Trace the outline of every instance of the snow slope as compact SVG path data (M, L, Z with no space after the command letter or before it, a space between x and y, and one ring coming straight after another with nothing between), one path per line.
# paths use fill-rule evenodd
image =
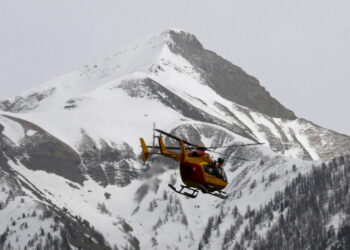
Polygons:
M30 185L36 190L40 190L45 198L52 204L72 215L80 217L90 222L96 230L102 233L110 246L124 247L126 245L133 249L132 239L137 239L138 245L145 249L174 249L178 248L197 249L207 223L210 218L224 212L225 216L231 213L236 205L243 214L248 204L253 210L268 201L276 191L281 190L288 181L299 173L305 173L311 168L311 163L293 159L275 153L265 146L256 146L248 148L243 148L234 153L249 158L250 162L236 162L239 160L227 158L226 168L231 183L226 190L229 194L229 200L223 201L215 197L201 194L199 199L190 199L176 194L168 188L167 183L181 184L178 171L173 163L154 161L150 172L146 172L127 186L119 187L113 185L101 186L89 177L83 184L73 183L58 175L41 170L31 170L19 163L9 159L8 163L17 178ZM219 140L227 144L247 142L248 140L218 126L198 122L181 125L174 130L176 134L179 130L185 131L184 136L189 136L196 131L200 134L200 140L205 142L209 145L217 145ZM222 247L222 235L214 237L209 249ZM231 225L227 219L227 223L223 223L218 230L225 231ZM298 164L298 171L292 172L292 164ZM276 179L268 181L269 176L273 173L277 175ZM256 186L253 190L250 186L254 180L258 181ZM14 211L14 217L24 212L21 208L18 212ZM0 210L1 216L5 216L8 210ZM12 207L21 202L17 201L12 201ZM46 231L50 228L39 223ZM26 190L29 196L33 196L30 190ZM21 232L19 237L24 237L25 232ZM262 176L266 176L266 182L262 180ZM9 242L13 242L13 238L9 238ZM172 236L169 241L169 232Z

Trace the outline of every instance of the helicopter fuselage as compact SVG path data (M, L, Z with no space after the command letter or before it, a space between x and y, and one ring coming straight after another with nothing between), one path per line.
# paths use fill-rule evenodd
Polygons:
M224 189L227 185L227 181L225 173L223 169L219 167L214 166L211 160L210 156L202 151L189 152L188 156L186 161L180 162L180 172L182 180L185 184L191 187L195 188L199 188L203 186L211 189L220 190ZM190 156L191 155L197 155L195 156Z
M180 166L180 173L182 180L185 185L180 185L180 189L178 189L172 184L167 184L171 189L177 193L184 195L190 198L196 198L199 191L215 196L222 199L226 199L228 196L226 192L222 191L228 184L226 175L223 167L224 159L218 157L217 161L213 161L209 154L205 152L216 152L211 149L248 146L261 145L259 142L246 144L234 144L216 147L206 147L203 145L198 145L184 140L179 137L158 129L154 127L154 131L160 132L158 137L153 134L153 146L147 146L143 138L140 139L142 150L142 161L146 162L149 156L153 154L165 156L179 162ZM177 141L180 146L172 146L166 147L163 140L162 135L166 136ZM230 156L230 157L245 161L247 161L247 159L235 156ZM155 138L158 138L158 146L155 146ZM151 152L147 149L152 149ZM177 150L175 151L168 151L170 150Z
M181 179L186 186L181 185L180 191L175 188L172 184L168 184L175 192L183 194L193 198L198 194L198 190L200 190L204 193L208 193L223 199L226 198L226 193L221 191L228 185L226 175L222 167L214 162L208 153L205 152L206 148L198 145L196 150L187 150L185 144L181 139L177 139L181 147L169 147L169 149L175 149L179 151L169 151L165 146L161 135L158 138L159 147L147 146L142 138L140 138L141 144L143 150L142 155L142 160L145 162L148 158L150 154L160 154L179 162ZM159 153L155 152L149 152L147 147L154 148L159 148ZM182 191L184 189L190 190L191 194Z

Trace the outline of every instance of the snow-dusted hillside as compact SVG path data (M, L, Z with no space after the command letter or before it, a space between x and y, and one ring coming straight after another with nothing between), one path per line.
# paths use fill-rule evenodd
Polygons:
M45 223L31 218L36 228L45 227L45 233L49 230L52 237L67 238L71 247L93 247L82 245L85 239L76 240L72 231L64 237L50 226L55 223L65 231L75 223L82 226L79 233L91 238L91 244L99 243L112 247L136 249L197 249L205 234L211 219L218 215L227 219L236 205L243 213L247 206L256 208L268 201L294 177L301 173L308 173L313 163L309 160L325 160L350 152L350 137L318 126L304 119L298 118L269 94L254 77L212 52L205 49L193 35L180 30L168 30L142 40L118 52L87 65L76 71L52 80L13 98L0 102L0 184L2 189L0 219L7 218L0 228L0 234L4 234L15 218L19 219L25 211L51 211L51 215ZM251 160L244 162L228 157L225 164L230 182L226 190L230 194L226 202L203 194L194 200L179 196L168 189L167 183L181 183L176 164L156 157L147 165L141 165L140 157L139 137L144 137L147 142L151 141L153 121L161 129L169 131L196 143L203 143L208 146L218 146L238 142L260 141L266 144L247 148L229 149L219 152L231 155L238 155ZM4 245L23 246L27 231L14 228L4 239ZM219 249L222 245L223 237L217 229L211 243L205 244L208 249ZM228 230L235 221L226 220L220 224L220 231ZM16 183L19 195L11 197L6 193L13 188L11 183ZM46 239L37 236L33 246ZM103 235L103 240L95 229Z
M11 177L13 183L18 183L15 189L3 177L1 185L5 193L2 203L1 215L9 219L4 224L4 232L16 220L15 224L27 222L22 216L31 216L29 227L38 233L36 237L33 231L26 239L26 231L20 227L13 226L11 233L6 239L6 244L26 246L31 239L33 248L41 241L45 244L48 233L61 239L60 231L64 231L66 225L59 219L53 220L55 213L64 214L76 223L80 225L78 218L88 221L97 231L102 233L107 243L111 246L124 247L134 249L141 245L143 249L187 248L192 249L197 248L209 218L217 215L221 210L230 211L237 205L242 212L249 205L254 208L267 201L278 190L283 189L285 183L299 172L306 172L310 169L311 163L285 157L272 151L264 146L259 146L237 150L236 154L243 155L250 158L250 162L237 162L237 159L227 159L227 173L231 183L227 190L230 195L229 199L224 202L220 199L201 194L199 199L192 200L178 195L168 188L167 183L180 184L179 174L175 163L164 161L160 158L151 160L150 169L140 166L143 171L138 174L138 178L123 187L116 185L103 186L88 176L85 169L81 167L81 176L85 179L82 184L78 179L65 178L39 164L37 169L29 169L21 158L24 154L29 159L27 164L32 160L36 163L35 155L23 153L27 147L24 142L26 137L38 133L38 128L26 129L27 124L20 120L14 120L8 117L1 117L3 126L1 145L6 148L3 152L2 165L4 176ZM222 143L229 143L248 142L246 139L218 126L196 122L174 128L174 133L180 133L187 138L195 137L210 146ZM12 197L6 194L9 190L19 190L20 195ZM297 164L300 169L297 173L292 171L292 164ZM51 214L47 221L41 218L47 213ZM171 232L174 236L173 240L169 241L167 236ZM271 174L277 175L273 180L268 180ZM255 189L250 188L253 182L257 182ZM266 176L266 182L261 182L262 176ZM216 244L220 245L222 239L218 238ZM35 210L38 215L32 216ZM227 229L222 225L222 231ZM68 240L73 236L67 235ZM11 216L6 215L11 211ZM16 207L15 211L10 207Z

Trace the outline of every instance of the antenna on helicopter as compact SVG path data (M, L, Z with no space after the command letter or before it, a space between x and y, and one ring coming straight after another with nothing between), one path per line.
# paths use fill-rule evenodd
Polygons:
M152 147L153 145L152 152L153 153L155 153L155 149L156 151L155 146L155 134L156 124L157 123L153 122L153 143Z

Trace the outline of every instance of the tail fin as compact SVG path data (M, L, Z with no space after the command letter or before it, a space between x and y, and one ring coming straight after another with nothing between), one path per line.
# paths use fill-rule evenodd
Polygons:
M165 155L168 155L169 153L166 148L164 144L163 137L161 136L159 136L158 143L159 141L160 152Z
M165 156L168 157L169 157L177 161L180 161L181 159L181 155L179 153L175 152L168 151L166 147L165 146L163 139L162 135L161 137L160 135L158 141L159 145L160 153Z
M141 145L142 149L142 161L145 162L146 162L150 154L150 153L148 149L143 138L140 138Z
M187 161L188 157L188 153L186 148L185 145L182 140L179 141L181 148L181 162L183 162Z

